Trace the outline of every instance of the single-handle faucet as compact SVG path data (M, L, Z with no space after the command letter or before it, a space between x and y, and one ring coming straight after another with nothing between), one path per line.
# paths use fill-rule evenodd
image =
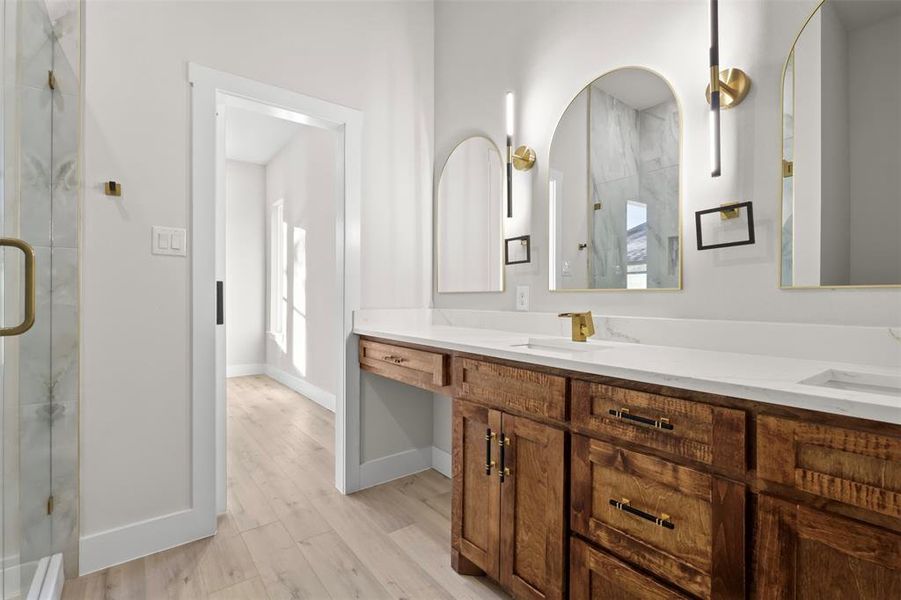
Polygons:
M595 330L591 311L586 312L580 312L562 313L557 316L562 317L566 317L571 318L572 326L572 341L585 342L587 338L595 335Z

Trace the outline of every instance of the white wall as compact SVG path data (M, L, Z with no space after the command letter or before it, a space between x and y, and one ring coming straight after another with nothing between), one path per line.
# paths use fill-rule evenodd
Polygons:
M588 270L588 259L590 245L584 249L579 250L578 243L589 243L589 218L588 144L589 140L588 105L589 92L586 86L575 98L566 110L554 135L554 152L551 166L557 194L555 243L556 249L555 280L557 288L589 289ZM568 266L564 272L564 263Z
M266 223L265 219L266 169L261 165L229 160L226 164L226 265L225 298L226 356L227 371L240 372L240 367L254 368L265 363L265 271Z
M723 177L710 179L708 167L708 108L702 97L707 82L708 11L706 0L678 2L518 2L440 3L436 4L436 164L441 164L457 140L480 131L502 144L504 131L504 91L515 90L518 100L517 144L528 143L539 154L536 168L527 173L516 172L515 212L532 237L535 264L508 267L505 294L435 294L435 306L513 310L516 285L531 285L531 310L554 312L564 309L590 309L600 314L810 322L870 325L898 325L901 320L901 290L790 291L778 289L778 225L780 177L780 92L782 67L794 38L816 2L743 2L735 0L720 2L721 65L741 67L752 77L753 88L741 107L723 113ZM555 125L571 99L597 75L623 65L641 65L654 69L670 81L682 106L684 145L682 170L684 289L678 292L549 293L547 283L547 157ZM734 201L754 201L757 241L756 245L697 252L693 220L694 211Z
M331 394L335 394L337 381L336 312L338 306L336 272L335 212L338 189L336 163L338 135L333 131L304 126L265 167L267 215L278 201L284 202L284 217L287 228L287 256L283 257L286 266L287 292L287 306L284 339L279 340L270 335L266 335L266 364L299 378ZM270 226L269 241L275 235ZM274 289L269 281L269 294Z
M190 489L190 271L186 258L150 256L151 225L185 227L189 224L190 180L190 111L187 63L191 61L364 111L362 226L361 241L363 307L423 307L429 303L433 153L433 8L430 3L332 2L112 2L97 0L85 3L85 82L82 301L81 536L98 534L187 508ZM101 193L102 180L121 180L125 193L114 201ZM387 398L384 404L400 412L404 401ZM365 398L364 402L379 405L381 398Z
M822 91L822 56L823 12L818 12L805 27L804 32L795 45L794 55L794 139L795 147L794 154L793 199L793 284L800 286L816 286L820 284L822 269L822 186L823 182L822 163L823 144Z
M820 284L825 285L846 285L850 283L850 222L851 192L849 142L849 95L848 36L833 7L828 3L821 8L822 21L821 74L821 130L822 158L821 209L822 213L821 236L821 267ZM898 195L896 191L894 198L897 204Z
M886 79L884 85L872 86L870 82L882 77L882 73L901 73L901 15L870 26L855 30L849 36L850 89L854 100L850 103L851 193L854 208L851 212L851 271L854 282L863 284L901 283L901 203L898 198L901 187L901 171L898 167L898 158L901 154L901 82L898 77Z

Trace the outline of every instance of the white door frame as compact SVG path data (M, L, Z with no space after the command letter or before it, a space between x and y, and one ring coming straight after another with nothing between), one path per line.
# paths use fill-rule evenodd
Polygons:
M336 211L337 338L338 336L335 430L335 487L344 494L359 489L360 445L360 421L358 349L353 331L353 311L360 307L360 211L362 164L362 115L360 111L220 71L189 63L188 78L192 88L192 202L191 226L192 270L192 390L193 488L196 498L215 491L212 514L225 510L226 458L224 385L225 375L224 356L217 354L216 294L217 268L217 257L224 249L224 208L221 197L217 198L217 162L224 162L224 139L217 127L217 108L222 105L239 106L277 117L335 131L338 135L339 178Z

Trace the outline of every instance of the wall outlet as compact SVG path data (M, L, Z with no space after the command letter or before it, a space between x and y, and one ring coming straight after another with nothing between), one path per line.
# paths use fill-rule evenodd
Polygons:
M529 311L529 292L530 290L529 286L516 286L516 310L521 311Z

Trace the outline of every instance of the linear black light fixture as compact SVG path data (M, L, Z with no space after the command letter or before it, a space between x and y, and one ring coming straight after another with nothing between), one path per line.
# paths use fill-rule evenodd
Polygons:
M510 219L513 215L513 187L512 182L513 170L528 171L534 166L536 155L533 149L525 145L520 146L514 150L513 141L515 122L515 101L513 92L507 92L505 97L506 103L506 134L507 156L506 172L507 192L507 207L506 216Z
M707 88L707 98L710 105L710 159L711 177L719 177L721 173L721 134L720 111L737 106L747 95L751 86L751 80L742 70L735 68L726 69L720 72L719 65L719 38L718 15L718 0L710 0L710 32L709 67L710 83Z

